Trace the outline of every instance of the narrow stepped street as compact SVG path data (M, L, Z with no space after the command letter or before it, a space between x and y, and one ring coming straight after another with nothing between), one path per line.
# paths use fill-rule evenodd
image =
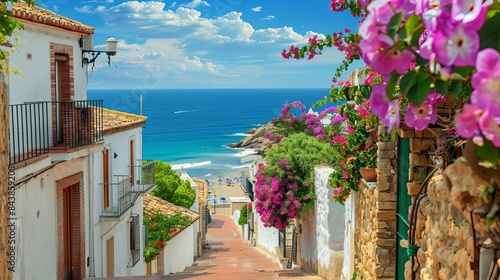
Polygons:
M299 270L281 270L276 257L272 257L259 249L247 245L245 240L242 239L236 226L229 216L223 215L212 215L212 221L209 226L207 236L208 247L203 254L191 267L187 267L183 272L167 275L160 275L128 277L90 278L86 279L119 280L136 280L145 279L152 280L167 279L178 280L182 279L219 280L251 280L256 279L260 280L285 279L302 279L321 280L322 278L318 276L309 274Z

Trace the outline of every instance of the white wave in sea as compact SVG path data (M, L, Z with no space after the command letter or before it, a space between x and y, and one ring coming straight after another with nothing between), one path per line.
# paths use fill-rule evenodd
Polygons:
M235 133L233 134L225 134L225 136L226 136L235 137L233 136L240 137L245 137L250 136L253 134L239 133Z
M213 175L209 173L210 174L205 174L204 177L209 177Z
M181 110L179 111L173 111L172 114L179 114L186 113L197 112L197 110Z
M252 126L257 127L259 127L263 125L258 123L256 124L252 124Z
M257 154L258 152L252 149L247 149L249 150L244 150L244 151L239 153L233 154L233 156L238 157L242 157L250 155Z
M172 170L187 169L195 167L203 166L212 164L212 162L210 161L205 161L203 162L187 163L181 164L177 164L171 165L171 168Z

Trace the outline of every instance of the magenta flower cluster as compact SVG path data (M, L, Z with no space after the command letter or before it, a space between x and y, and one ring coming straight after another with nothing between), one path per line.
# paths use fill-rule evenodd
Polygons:
M333 107L327 108L320 113L319 114L306 112L305 106L299 101L295 101L282 108L280 117L271 121L277 130L277 135L273 134L265 134L266 137L273 142L278 143L280 142L282 138L292 133L304 132L304 133L312 136L316 136L319 140L328 140L327 132L322 121L328 114L334 113L338 113L337 108ZM297 116L290 111L294 108L300 110L300 116Z
M486 49L478 53L476 68L476 72L472 77L472 84L473 90L471 94L471 104L466 104L463 109L462 113L457 116L456 121L457 133L464 138L472 138L475 144L483 147L485 139L490 141L496 147L500 147L500 56L497 50L490 49Z
M480 31L488 19L488 10L494 1L472 0L415 1L399 0L375 0L367 8L368 15L360 26L359 33L363 38L360 44L363 60L375 71L382 75L384 83L373 86L370 98L372 112L380 116L382 122L391 130L400 125L400 98L389 93L393 89L388 87L395 75L402 75L398 82L410 102L404 113L405 124L418 130L422 130L437 122L436 104L444 102L450 90L461 91L457 84L467 89L466 83L470 78L470 104L465 105L462 112L456 118L457 133L464 138L472 138L479 147L489 140L495 147L500 147L500 55L496 45L481 45ZM410 44L409 36L418 36L418 43ZM410 27L418 28L420 23L423 31L419 33L411 31ZM404 29L408 32L398 32Z
M260 164L257 172L255 175L256 179L255 190L255 208L265 226L279 229L287 227L290 219L298 218L299 213L304 203L311 203L313 198L307 195L301 195L303 189L312 186L312 182L302 182L300 176L298 176L297 171L292 169L286 160L282 159L277 165L286 172L282 179L277 173L269 174L264 170L265 164Z

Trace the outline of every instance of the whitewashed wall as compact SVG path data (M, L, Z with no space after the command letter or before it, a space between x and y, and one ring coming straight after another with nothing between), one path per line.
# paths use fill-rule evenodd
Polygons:
M101 222L99 218L103 210L102 197L102 186L101 186L103 175L102 160L102 153L96 153L93 157L93 178L92 203L94 206L92 207L93 241L94 246L93 254L89 257L94 260L94 273L88 276L102 277L106 276L106 243L109 238L114 237L114 258L115 276L124 276L145 275L146 271L146 266L143 260L144 239L143 232L143 197L139 196L133 207L124 214L122 220ZM105 148L109 149L110 157L110 172L112 176L117 175L129 175L130 171L130 140L134 140L134 154L137 159L142 159L142 128L138 127L104 136ZM139 215L140 227L141 227L140 236L141 243L140 260L135 266L129 268L127 266L131 258L130 249L130 225L128 221L132 213ZM135 179L139 176L136 169ZM117 158L113 157L116 152ZM138 161L134 164L141 164Z
M195 254L190 250L186 250L186 248L190 248L192 245L192 236L196 229L193 223L169 241L164 249L164 273L166 274L179 272L184 271L185 267L193 265Z
M190 182L191 186L195 191L195 200L193 204L189 209L194 212L199 213L198 192L199 192L198 187L198 186L186 172L182 172L180 178L184 180L188 180ZM196 229L200 228L199 227L199 220L196 220L193 225L195 230L193 232L193 239L192 243L193 253L196 257L197 256L198 246L198 239L197 237L198 233Z
M18 219L17 239L20 241L16 243L17 255L16 268L18 271L13 275L15 279L57 279L57 244L58 240L57 227L57 208L56 181L60 180L80 172L84 172L84 177L83 187L85 190L85 202L88 198L88 178L85 174L88 174L88 157L81 160L73 160L60 164L23 184L16 190L16 197L15 201L16 213ZM88 239L85 239L86 255L88 255L89 247ZM23 174L23 168L16 171L19 174ZM88 228L86 225L85 230L86 237L88 235ZM88 210L88 204L85 205L86 213ZM43 184L40 182L43 178Z
M311 270L317 273L326 279L339 279L340 275L343 262L343 251L344 233L345 229L344 222L345 211L344 206L334 202L332 198L333 189L328 186L328 177L334 170L328 167L319 167L315 169L315 190L317 198L314 215L312 214L306 215L301 221L302 226L301 245L301 253L303 264L307 270Z
M261 247L271 254L276 254L276 246L278 246L278 233L279 233L277 229L273 227L264 227L264 225L260 218L260 214L256 213L255 214L257 226L256 232L257 236L256 240L257 246Z
M10 104L20 104L29 101L50 101L51 96L50 85L50 43L69 45L73 47L74 80L75 96L75 100L81 100L86 99L86 85L87 81L86 74L87 68L82 66L82 56L78 40L81 35L74 33L60 30L53 28L41 26L37 26L28 22L24 22L25 29L16 34L20 37L19 41L20 45L17 49L17 53L11 53L9 60L10 67L19 69L25 76L13 74L9 75L10 97ZM31 59L26 58L28 54L31 54Z
M241 215L241 211L239 210L235 210L232 215L231 217L233 221L238 229L240 236L245 240L249 240L249 233L248 224L240 225L238 222Z

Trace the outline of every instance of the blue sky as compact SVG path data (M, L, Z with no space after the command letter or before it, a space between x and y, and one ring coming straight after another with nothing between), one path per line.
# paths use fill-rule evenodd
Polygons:
M119 40L118 51L109 68L102 56L97 60L95 68L89 74L88 88L132 88L141 87L149 89L166 88L330 88L334 70L342 60L342 53L329 48L323 55L312 60L286 60L281 57L281 51L293 44L302 46L315 34L330 34L346 27L356 30L357 20L348 15L332 12L329 8L330 0L297 1L241 0L137 1L101 0L72 1L68 0L39 0L37 4L57 13L89 25L96 29L94 40L95 49L105 49L104 42L109 35Z

